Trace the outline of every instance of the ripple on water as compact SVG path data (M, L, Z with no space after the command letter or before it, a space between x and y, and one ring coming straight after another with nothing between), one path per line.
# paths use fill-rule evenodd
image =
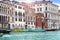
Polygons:
M54 32L50 31L52 32L27 32L23 33L25 32L19 33L12 33L9 35L3 35L3 37L0 37L0 40L60 40L60 31L52 31Z

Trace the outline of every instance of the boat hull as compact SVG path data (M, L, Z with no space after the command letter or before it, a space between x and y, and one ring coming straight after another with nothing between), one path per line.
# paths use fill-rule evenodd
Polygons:
M46 29L46 31L56 31L58 29Z
M8 30L0 30L0 33L10 33L12 31Z
M46 30L14 30L11 32L44 32Z

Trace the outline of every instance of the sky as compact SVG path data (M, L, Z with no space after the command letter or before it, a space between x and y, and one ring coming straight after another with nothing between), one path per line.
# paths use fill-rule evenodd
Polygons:
M40 0L15 0L18 1L42 1ZM50 0L56 3L60 4L60 0Z
M60 0L49 0L58 5L59 5L59 10L60 8ZM15 0L17 1L24 2L22 1L27 2L38 1L42 1L40 0Z

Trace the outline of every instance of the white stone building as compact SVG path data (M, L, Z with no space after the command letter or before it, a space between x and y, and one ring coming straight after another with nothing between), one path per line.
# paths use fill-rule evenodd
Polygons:
M41 1L38 1L34 2L35 4L32 3L30 6L31 8L35 9L35 13L43 13L44 15L44 17L46 17L48 25L48 28L53 28L51 29L55 28L58 29L59 27L59 16L58 9L58 5L54 4L50 1L46 1L45 0Z
M8 0L8 1L2 1L2 2L0 2L0 16L4 16L4 17L1 17L2 19L6 20L7 23L6 24L10 24L10 27L11 29L26 29L26 24L28 29L29 29L29 26L30 28L35 29L35 14L33 14L33 11L31 10L34 9L34 13L43 13L45 18L45 16L48 24L48 28L51 28L52 29L52 28L55 28L58 29L59 28L59 24L60 24L59 20L60 21L59 17L60 17L59 13L58 13L58 6L52 3L51 1L45 1L45 0L42 1L37 1L28 5L28 6L33 9L29 9L27 7L23 6L23 5L26 5L24 4L22 5L22 4L20 4L19 2L16 1L13 1L11 2ZM24 9L24 7L28 9L27 12L28 12L28 14L25 14L26 12L25 12L26 10ZM0 22L0 25L1 25L1 23L3 23L3 21ZM4 26L6 25L4 24ZM26 16L28 16L26 17ZM5 19L4 18L5 17ZM32 13L32 14L31 14ZM30 19L30 20L29 20ZM29 21L30 21L30 22Z
M1 28L5 29L9 29L10 27L9 23L10 21L10 9L11 5L7 4L8 3L4 1L0 1L0 30Z
M25 12L24 8L20 3L16 1L12 1L12 2L8 0L4 1L4 0L0 2L0 15L3 16L2 19L0 20L4 19L3 20L7 20L6 21L6 23L7 24L9 24L9 28L12 29L25 29ZM5 26L5 23L4 23L4 25L2 26ZM3 22L5 21L1 21ZM0 25L1 23L0 21ZM7 25L7 27L8 27L8 26Z
M25 12L24 8L19 2L13 1L12 3L13 7L11 8L13 8L12 12L11 21L10 25L11 29L25 29Z
M58 10L59 16L59 30L60 28L60 10Z
M34 30L36 25L35 24L36 20L34 10L30 8L27 8L27 10L25 16L25 20L27 29L32 30Z

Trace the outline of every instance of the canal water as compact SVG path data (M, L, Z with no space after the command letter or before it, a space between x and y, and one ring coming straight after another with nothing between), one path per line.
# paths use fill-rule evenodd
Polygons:
M49 31L47 32L26 32L16 33L6 34L1 37L0 36L0 40L60 40L60 31Z

